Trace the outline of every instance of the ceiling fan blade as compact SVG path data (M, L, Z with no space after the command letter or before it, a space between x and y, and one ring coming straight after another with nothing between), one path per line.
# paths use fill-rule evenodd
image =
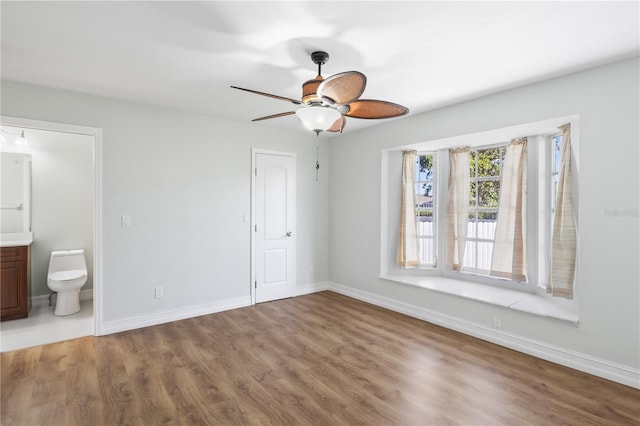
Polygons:
M294 99L280 96L267 93L253 90L234 86L229 86L232 88L252 93L276 99L287 101L297 105L301 104L301 101Z
M380 119L396 117L404 115L408 113L409 109L401 105L386 101L362 99L349 103L349 111L345 114L350 117L365 119Z
M366 76L358 71L350 71L346 72L340 73L331 76L326 79L318 86L317 95L323 98L327 98L336 104L345 104L353 101L359 98L362 94L366 86Z
M328 129L325 131L332 132L338 132L342 133L343 130L346 124L346 117L342 116L337 120L336 120L332 126Z
M271 115L257 118L251 120L252 122L265 120L269 119L282 117L292 115L296 114L295 113L295 111L288 111L290 112L285 112Z

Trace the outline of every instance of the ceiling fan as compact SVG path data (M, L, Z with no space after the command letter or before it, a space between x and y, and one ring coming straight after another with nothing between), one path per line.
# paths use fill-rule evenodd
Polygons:
M360 98L364 91L366 84L366 76L358 71L349 71L336 74L324 79L321 74L321 66L329 60L328 52L321 51L311 52L311 60L318 65L318 75L313 79L307 81L302 84L302 98L299 100L235 86L231 86L231 88L290 102L296 105L303 105L298 110L279 113L253 119L252 121L258 121L288 116L295 114L301 119L305 127L319 135L322 131L335 132L342 132L346 124L346 117L365 119L382 119L402 116L409 112L408 108L401 105L386 101Z

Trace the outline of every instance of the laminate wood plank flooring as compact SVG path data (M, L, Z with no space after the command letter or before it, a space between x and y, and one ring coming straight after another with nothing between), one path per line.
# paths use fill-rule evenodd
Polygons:
M640 425L640 391L467 336L328 291L101 337L85 337L1 354L1 425L64 425L326 425Z

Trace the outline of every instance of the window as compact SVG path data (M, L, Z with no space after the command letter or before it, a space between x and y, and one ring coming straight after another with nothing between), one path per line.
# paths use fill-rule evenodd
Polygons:
M495 280L491 273L492 261L500 196L502 171L507 143L503 143L474 147L469 150L469 210L464 259L460 272L466 275L484 276L488 279ZM439 181L437 163L444 164L448 154L448 148L435 151L422 151L417 154L415 164L415 184L416 218L420 267L444 271L444 267L438 265L439 247L444 246L444 224L438 223L439 203L443 202L441 197L436 197L438 193L446 195L448 182L446 176L440 175ZM543 184L544 188L536 184L527 190L528 194L534 192L536 197L542 197L543 201L542 210L547 210L547 217L540 221L535 220L531 227L525 224L532 237L536 239L535 245L542 243L542 255L534 258L534 263L548 258L549 245L559 167L561 138L561 134L552 134L529 137L533 145L527 150L534 160L528 162L529 166L538 164L536 174ZM545 278L543 272L534 276L536 282L532 285L542 284ZM538 229L533 227L542 222L547 229L539 229L545 236L537 237ZM546 270L533 263L531 270L542 271ZM544 156L549 159L536 158Z
M434 208L435 198L435 153L427 152L421 152L416 156L415 175L415 192L417 233L419 252L419 260L420 266L436 266L436 216Z
M573 115L541 121L382 149L381 156L380 278L387 281L483 302L577 323L579 316L577 273L580 269L575 242L579 236L572 204L579 205L577 166L570 169L579 153L579 116ZM406 246L413 249L412 264L407 266L397 260L403 240ZM415 216L416 226L410 239L402 239L403 231ZM485 244L495 246L487 251L495 259L481 259L479 246ZM484 222L494 226L488 237L478 227ZM566 195L555 208L556 192ZM559 233L553 228L554 220L564 226ZM515 220L500 221L500 217L511 217L515 209ZM463 235L453 240L463 245L451 244L450 235ZM415 211L404 202L411 197ZM410 163L405 161L407 152L412 152ZM399 185L399 177L408 185ZM573 179L563 185L568 175ZM451 264L452 247L455 259Z
M550 282L548 275L551 268L556 266L556 246L552 244L555 194L561 172L560 155L567 122L577 130L578 116L571 116L470 134L461 135L383 150L382 175L381 276L400 282L437 289L449 282L430 279L440 277L480 284L484 284L547 296ZM402 192L397 180L402 168L401 154L409 149L416 152L414 162L415 211L418 267L402 267L397 262L400 211L397 204ZM453 164L457 168L461 165L452 158L450 152L459 153L461 149L466 149L469 167L462 174L468 181L464 195L458 202L468 199L468 204L463 203L465 211L459 218L468 220L460 229L464 250L459 268L454 268L446 262L451 249L449 237L452 232L448 217L450 187L449 182ZM513 212L500 202L501 191L504 199L518 211L513 228L510 221L499 221L504 209ZM514 147L526 137L525 156ZM574 139L571 150L577 153L578 147ZM515 173L520 173L520 184L514 179ZM519 160L510 167L517 152ZM516 165L524 160L524 169ZM579 195L573 190L573 198Z
M551 142L551 168L550 172L551 192L551 199L550 201L552 218L555 211L555 196L557 192L558 181L559 177L560 157L560 151L562 140L562 134L558 134L550 136Z
M501 169L506 144L477 148L470 150L470 174L469 219L463 271L485 275L489 275L494 242L500 190ZM416 158L415 171L417 235L418 239L420 267L437 267L437 239L436 189L436 164L437 152L419 152Z
M491 262L494 244L500 187L501 168L506 144L500 146L477 149L471 149L470 154L470 198L468 231L463 266L464 271L488 275L491 268Z

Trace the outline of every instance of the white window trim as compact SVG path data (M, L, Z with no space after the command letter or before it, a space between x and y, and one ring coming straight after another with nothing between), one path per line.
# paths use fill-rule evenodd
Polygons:
M389 244L396 246L397 241L389 241L389 208L389 193L388 158L389 152L407 149L421 151L438 152L436 171L436 181L446 182L448 167L447 148L462 146L478 147L523 136L556 134L559 126L568 123L572 124L572 148L575 156L574 173L578 173L578 114L536 122L398 147L383 150L381 157L381 231L380 278L509 308L537 315L554 318L576 324L580 321L577 296L572 300L551 297L538 285L539 277L546 275L545 261L537 262L538 258L545 256L548 250L545 244L541 247L536 238L529 238L527 249L537 268L529 268L529 283L526 289L514 289L510 280L502 280L498 278L479 276L467 273L445 271L440 261L435 268L425 267L406 271L390 270ZM537 190L539 186L546 185L546 180L538 174L539 161L551 161L544 153L546 147L537 140L531 140L530 148L539 150L527 164L528 184L536 186L535 194L540 194L538 199L528 198L527 210L528 218L539 218L528 226L529 235L540 235L537 231L541 227L548 228L548 215L538 215L539 210L546 211L549 205L548 196L542 191ZM443 217L446 201L440 191L436 207L438 217ZM444 235L444 221L437 221L437 235ZM443 244L437 244L438 259L443 259ZM579 283L579 257L576 261L576 283ZM576 196L576 210L579 214L578 201ZM503 281L509 281L509 285L505 285Z

